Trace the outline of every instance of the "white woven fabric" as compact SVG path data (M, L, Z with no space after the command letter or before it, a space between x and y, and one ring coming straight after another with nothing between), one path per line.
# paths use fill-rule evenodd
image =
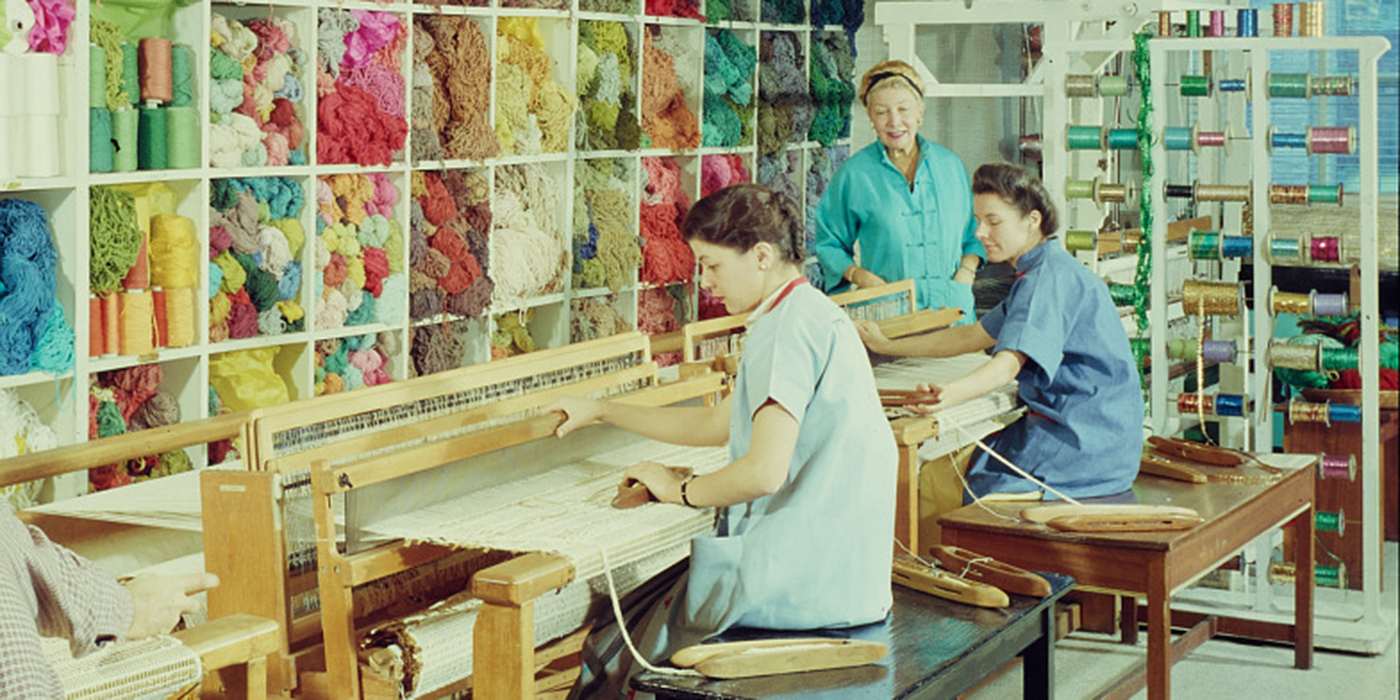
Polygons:
M920 445L918 454L922 461L928 461L956 451L1002 428L1004 423L1018 414L1017 384L1013 381L979 398L942 410L936 414L940 428L938 435ZM949 358L904 358L875 365L874 370L877 386L881 389L913 389L920 383L944 384L966 375L987 362L989 358L981 353L970 353ZM951 429L958 425L962 430Z
M200 660L193 652L172 637L158 636L109 646L78 659L71 658L66 641L46 638L43 651L59 677L68 700L119 700L169 697L198 683L202 676Z

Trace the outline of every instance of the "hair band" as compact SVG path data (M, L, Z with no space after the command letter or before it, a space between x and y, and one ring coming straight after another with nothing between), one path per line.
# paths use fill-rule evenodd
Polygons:
M871 76L867 86L861 97L862 104L865 103L869 92L880 82L889 77L897 77L902 79L910 85L921 98L924 95L923 91L913 80L903 73L892 71L884 71Z

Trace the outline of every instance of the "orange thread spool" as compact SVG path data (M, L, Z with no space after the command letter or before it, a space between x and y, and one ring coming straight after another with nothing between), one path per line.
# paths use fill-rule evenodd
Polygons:
M148 237L143 233L136 260L122 281L122 287L127 290L140 289L146 289L150 283L150 273Z
M138 48L138 64L141 101L171 102L173 96L173 81L171 63L171 40L154 37L140 40Z
M166 293L162 288L156 288L152 290L153 320L154 346L158 348L168 347L168 331Z
M116 292L112 292L101 297L103 337L103 355L118 355L120 344L119 304Z
M102 308L101 299L95 295L90 295L88 316L89 320L89 357L96 357L102 355L104 346Z

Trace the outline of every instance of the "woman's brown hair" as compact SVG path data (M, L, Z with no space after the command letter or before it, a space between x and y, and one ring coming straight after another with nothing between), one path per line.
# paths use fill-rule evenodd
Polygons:
M689 211L682 222L681 235L687 242L694 239L746 252L761 242L767 242L780 252L783 260L796 264L803 260L803 234L795 205L788 197L760 185L749 183L741 183L727 187L700 200Z
M992 193L998 195L1009 204L1016 207L1024 218L1034 211L1041 213L1040 229L1042 234L1048 237L1056 233L1058 225L1055 206L1042 182L1026 169L1014 163L985 163L977 169L972 180L972 190L974 194Z

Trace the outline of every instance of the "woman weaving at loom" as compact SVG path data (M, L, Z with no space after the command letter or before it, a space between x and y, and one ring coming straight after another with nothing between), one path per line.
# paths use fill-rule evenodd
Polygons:
M1027 415L997 434L990 442L997 453L1072 498L1105 496L1129 490L1136 475L1141 451L1142 396L1126 333L1104 283L1051 239L1056 229L1056 211L1043 185L1023 168L1007 163L981 165L972 178L978 234L992 262L1009 261L1018 271L1008 297L976 324L895 340L887 339L873 322L860 322L857 329L871 350L889 355L943 357L993 349L992 360L965 376L941 386L921 384L927 400L921 411L929 412L977 398L1015 378L1020 399L1028 406ZM965 470L968 495L962 498L957 464L951 470L924 468L920 481L920 534L922 543L937 544L935 524L942 512L977 497L1040 499L1032 484L982 450L977 453Z
M628 467L625 479L643 484L656 501L719 509L717 533L693 540L689 571L627 616L642 657L659 661L678 649L738 626L785 630L850 627L884 620L891 606L890 576L894 509L896 452L860 340L846 314L810 285L800 271L802 233L793 203L761 186L741 183L699 201L686 216L682 230L701 267L701 282L733 313L748 312L748 335L732 394L715 407L646 408L571 397L550 406L567 416L557 431L560 436L600 420L653 439L687 445L729 445L731 464L698 478L650 461ZM630 658L600 657L602 639L591 639L585 648L584 669L572 697L614 697L627 692L625 681L635 668Z

